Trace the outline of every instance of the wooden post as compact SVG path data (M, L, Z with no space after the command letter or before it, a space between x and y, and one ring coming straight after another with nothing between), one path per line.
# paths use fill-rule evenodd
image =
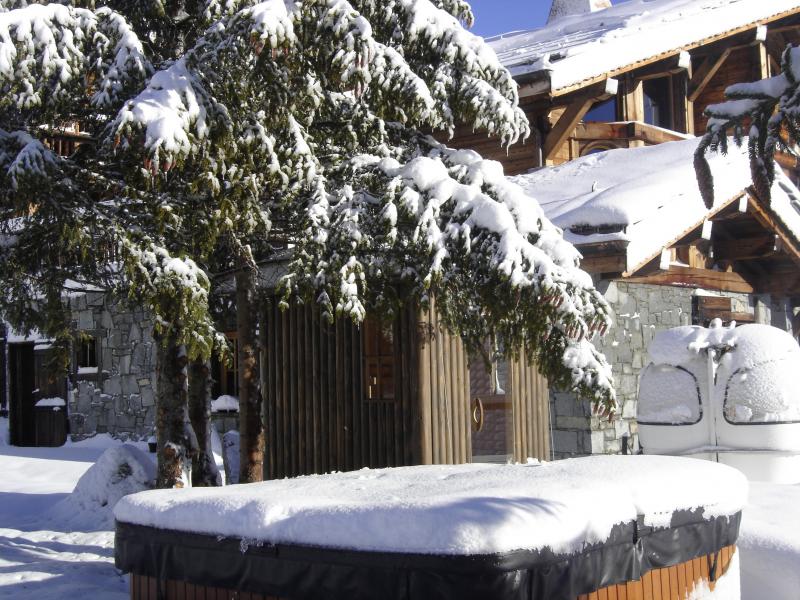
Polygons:
M433 464L433 459L431 412L431 373L430 364L432 348L430 327L432 320L430 316L435 309L432 301L429 312L420 311L417 320L418 359L417 364L418 375L417 381L419 432L419 443L421 464Z

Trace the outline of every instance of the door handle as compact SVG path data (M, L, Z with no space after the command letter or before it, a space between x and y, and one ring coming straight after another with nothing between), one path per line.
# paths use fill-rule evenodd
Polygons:
M483 404L480 398L478 397L473 399L471 416L472 418L472 427L474 432L479 432L482 430L484 423L484 419L485 413Z

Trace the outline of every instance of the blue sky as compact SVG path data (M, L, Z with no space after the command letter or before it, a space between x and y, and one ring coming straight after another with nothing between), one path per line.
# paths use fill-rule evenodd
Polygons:
M522 30L540 27L545 23L551 4L550 0L468 0L476 17L476 22L471 31L476 34L486 37L515 30ZM615 5L619 0L611 0Z

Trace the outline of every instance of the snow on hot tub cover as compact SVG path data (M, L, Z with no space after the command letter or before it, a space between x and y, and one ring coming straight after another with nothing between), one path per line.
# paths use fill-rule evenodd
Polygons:
M156 490L131 495L119 501L114 512L118 522L170 530L246 539L257 542L380 552L455 555L493 554L548 548L557 554L573 552L607 539L616 524L643 521L644 526L669 527L674 512L701 509L703 520L735 515L746 503L747 481L737 470L720 464L684 458L657 456L597 456L538 464L423 466L318 475L213 489Z

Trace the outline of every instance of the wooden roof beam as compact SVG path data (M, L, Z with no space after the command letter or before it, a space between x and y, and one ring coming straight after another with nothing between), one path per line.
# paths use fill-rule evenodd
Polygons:
M783 225L766 209L762 206L752 188L749 192L749 197L748 208L753 215L766 229L774 232L780 243L780 247L796 264L800 265L800 247L797 241L787 234Z
M741 293L754 293L755 289L753 285L738 273L671 265L669 271L663 271L644 276L630 277L626 279L627 282L660 285L673 285Z
M567 140L576 127L595 102L607 100L616 94L618 83L616 79L608 79L600 84L590 87L585 94L581 94L570 103L547 135L543 149L543 160L551 160L558 150Z
M759 259L775 255L782 248L782 243L777 235L769 233L752 237L721 240L714 241L712 245L713 258L717 261L724 260L735 261Z
M725 62L732 52L753 45L763 45L767 38L767 25L759 25L752 30L752 38L750 42L745 44L730 46L719 52L708 55L693 74L688 86L688 93L687 97L690 102L695 102L705 88Z
M691 58L689 52L682 51L659 62L648 65L633 72L633 78L638 81L643 81L679 73L685 71L691 67Z
M693 102L697 99L717 72L722 66L735 48L729 47L720 53L707 56L694 73L688 85L689 92L688 99Z

